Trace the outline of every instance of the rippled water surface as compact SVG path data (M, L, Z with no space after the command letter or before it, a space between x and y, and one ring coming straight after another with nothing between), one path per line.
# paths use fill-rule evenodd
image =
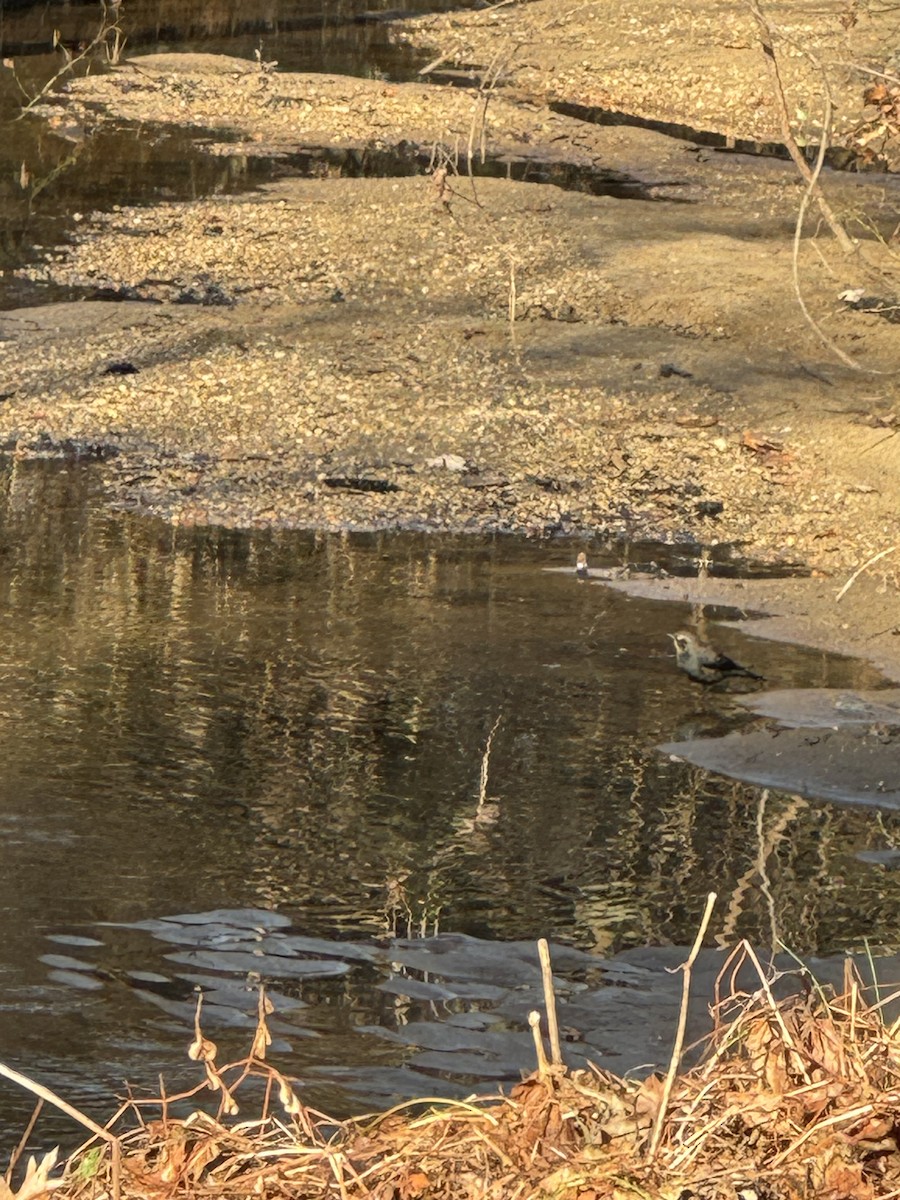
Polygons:
M397 536L354 537L179 531L101 508L89 466L7 464L0 478L0 905L5 929L0 951L0 1057L97 1112L109 1111L104 1089L153 1085L161 1068L191 1081L184 1010L152 1008L137 991L136 971L168 978L174 946L124 924L220 908L277 910L295 933L374 945L389 932L439 928L491 939L550 938L599 953L691 940L708 890L721 894L709 941L744 934L765 943L776 933L798 951L826 951L896 938L899 877L855 859L856 851L896 844L900 825L894 816L772 794L763 808L758 789L707 775L655 753L655 744L747 721L724 696L702 690L675 671L666 634L685 623L684 607L637 601L545 567L570 565L577 546ZM287 1062L311 1074L311 1098L341 1111L359 1099L357 1067L401 1062L390 1042L346 1036L354 1027L406 1021L368 967L348 976L293 983L291 995L310 1006L300 1023L318 1036L290 1041ZM872 686L874 673L852 661L730 635L729 646L780 686ZM5 1084L0 1091L0 1127L20 1125L31 1103ZM485 805L477 804L486 764ZM764 854L765 887L755 868Z

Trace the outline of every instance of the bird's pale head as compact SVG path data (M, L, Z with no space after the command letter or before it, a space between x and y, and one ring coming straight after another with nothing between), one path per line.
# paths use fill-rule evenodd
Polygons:
M697 648L697 641L693 634L683 630L676 633L667 635L673 640L675 648L678 653L688 653Z

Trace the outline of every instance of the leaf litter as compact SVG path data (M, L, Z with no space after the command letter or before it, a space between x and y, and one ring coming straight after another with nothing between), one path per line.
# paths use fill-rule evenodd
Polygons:
M593 1200L633 1197L829 1197L847 1200L888 1200L900 1187L897 1123L900 1088L900 1025L894 1012L899 993L888 985L865 988L849 961L840 988L827 991L802 970L796 976L801 989L783 1000L773 998L774 979L745 942L731 953L718 979L711 1011L715 1025L696 1063L664 1080L655 1074L640 1082L599 1069L567 1070L552 1050L555 1015L552 988L546 994L552 1058L548 1062L536 1012L531 1021L540 1068L505 1095L474 1096L457 1102L423 1098L341 1122L303 1104L301 1081L287 1077L267 1061L272 1006L261 988L251 1051L239 1061L219 1065L217 1047L202 1032L202 1000L198 1001L190 1056L203 1064L205 1082L182 1094L128 1099L104 1128L70 1156L60 1177L51 1178L56 1154L31 1162L18 1191L5 1184L4 1200L29 1200L52 1189L69 1200L150 1200L186 1193L211 1197L332 1197L387 1200L554 1197ZM738 991L734 980L749 960L760 986ZM184 1109L213 1097L214 1110ZM681 1065L678 1038L672 1066Z

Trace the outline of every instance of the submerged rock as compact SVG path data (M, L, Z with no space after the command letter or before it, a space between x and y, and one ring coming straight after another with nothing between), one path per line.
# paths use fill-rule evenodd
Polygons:
M757 730L748 733L734 732L715 738L697 738L659 745L659 751L708 770L758 785L797 793L808 798L900 809L900 784L897 774L900 733L854 726L835 729L813 728Z

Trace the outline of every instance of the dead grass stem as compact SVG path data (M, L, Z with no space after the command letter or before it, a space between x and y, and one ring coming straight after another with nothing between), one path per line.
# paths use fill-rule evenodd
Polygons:
M7 1185L3 1200L33 1200L51 1184L62 1200L108 1200L115 1187L114 1150L121 1152L120 1188L125 1200L168 1200L180 1194L215 1200L296 1200L307 1197L338 1197L342 1200L474 1200L474 1196L495 1200L619 1200L632 1195L655 1200L676 1195L733 1195L751 1181L757 1194L780 1197L829 1196L853 1200L886 1200L900 1194L900 1039L888 1007L898 990L866 987L848 965L842 995L830 995L801 972L778 975L765 971L750 946L741 942L727 961L717 984L713 1031L699 1062L683 1068L683 1025L680 1021L668 1075L637 1082L600 1070L570 1071L548 1064L538 1035L544 1069L513 1088L509 1095L454 1102L423 1099L398 1105L383 1113L338 1122L301 1104L294 1083L257 1055L220 1067L198 1021L194 1050L206 1073L205 1089L220 1102L218 1116L198 1110L183 1118L173 1115L173 1097L128 1102L121 1111L135 1126L119 1135L104 1127L68 1161L61 1181L41 1179L38 1165L17 1194ZM262 1115L240 1116L236 1080L253 1077L265 1083ZM749 992L737 990L737 972L752 963L760 984ZM265 1026L268 1008L260 1004L260 1025ZM226 1096L239 1108L229 1115ZM257 1029L254 1048L265 1047Z

